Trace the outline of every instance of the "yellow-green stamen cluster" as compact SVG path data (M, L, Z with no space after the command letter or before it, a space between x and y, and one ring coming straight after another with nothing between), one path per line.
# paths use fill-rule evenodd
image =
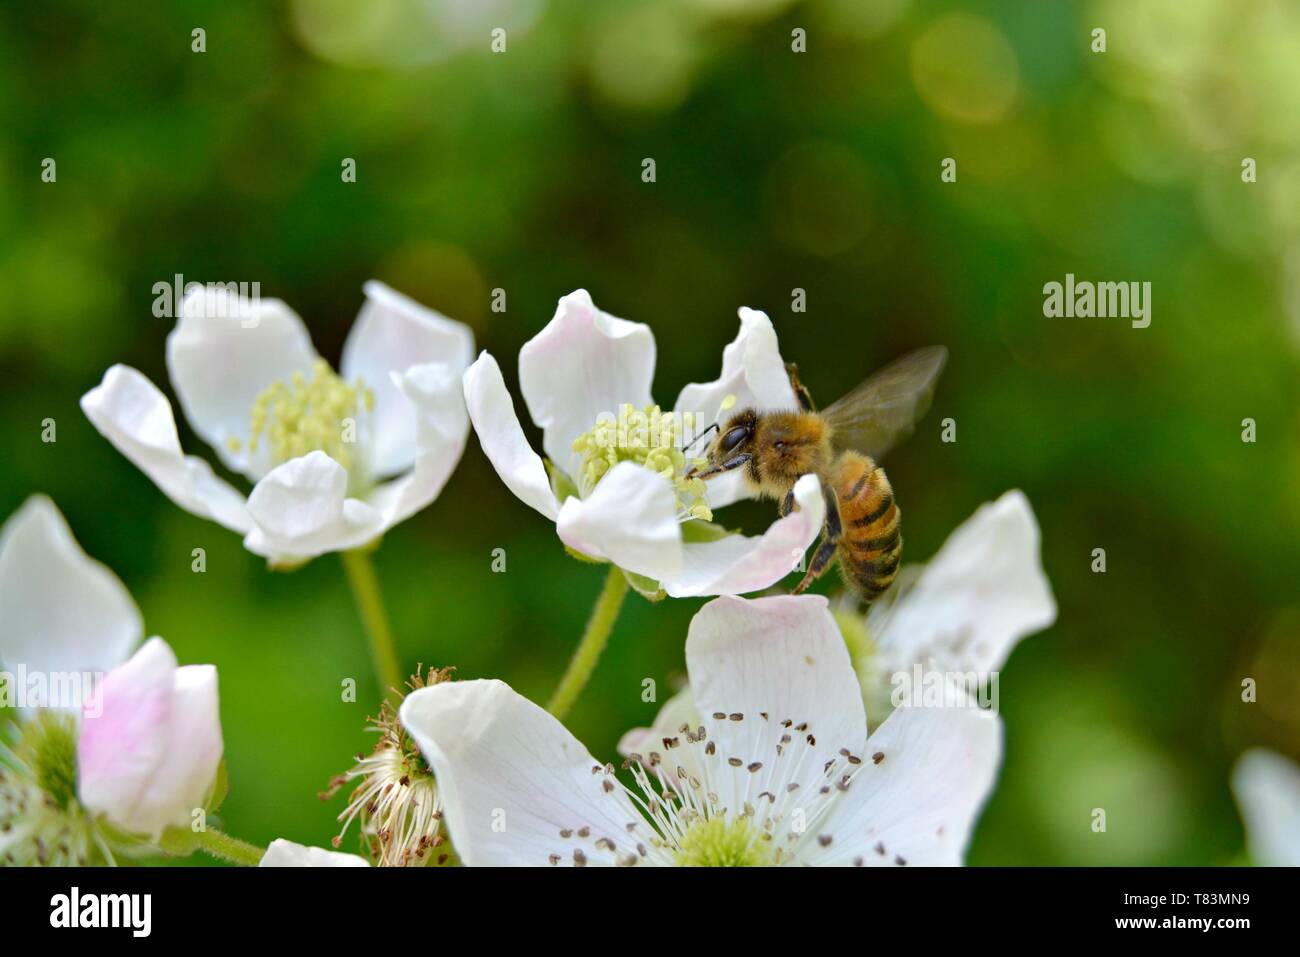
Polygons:
M29 720L11 726L7 743L0 727L0 865L30 865L73 866L104 863L110 859L91 818L77 801L76 740L75 724L70 716L44 711Z
M817 861L835 846L835 809L864 767L874 767L886 759L884 751L872 753L869 765L851 748L820 744L809 722L786 718L778 721L773 714L717 711L697 724L683 722L674 733L653 731L642 740L651 751L629 752L623 767L632 774L632 786L616 778L613 765L591 767L607 795L620 791L642 812L621 831L579 819L559 827L547 858L553 866L570 861L580 867L592 859L629 867L641 864L688 866L779 866ZM884 856L891 849L877 844L877 854ZM862 856L841 860L861 865Z
M352 474L357 468L358 417L360 413L372 411L375 396L360 377L350 385L337 375L325 360L319 359L314 363L310 378L297 371L288 382L276 380L259 394L253 404L248 452L255 456L265 441L272 463L277 465L313 451L323 451ZM240 440L233 438L228 441L232 450L239 451Z
M735 867L766 866L772 863L774 857L770 843L761 830L744 818L730 819L721 816L698 821L686 831L676 852L675 863L679 866L702 867Z
M689 468L705 465L704 459L688 458L679 445L682 432L694 432L693 413L684 413L679 419L677 415L663 412L657 405L649 405L640 411L628 403L619 407L617 419L606 417L597 420L593 428L573 441L573 450L582 456L577 482L583 495L588 494L613 467L622 461L631 461L663 476L673 484L680 514L685 518L709 521L713 518L706 500L706 482L697 478L688 479L684 477Z

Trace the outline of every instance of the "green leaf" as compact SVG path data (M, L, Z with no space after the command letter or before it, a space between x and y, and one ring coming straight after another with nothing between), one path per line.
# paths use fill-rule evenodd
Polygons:
M216 775L204 805L205 810L210 813L219 809L229 792L229 782L226 762L222 759L219 764Z
M179 857L187 857L198 851L201 847L198 834L189 827L170 827L164 830L158 845L166 854Z
M549 477L553 493L561 505L570 497L580 497L576 484L548 458L543 460Z
M657 602L666 597L666 592L661 588L660 583L646 576L641 575L622 569L623 573L629 584L638 594L652 602Z
M564 547L566 552L572 557L584 563L600 565L609 563L605 560L589 556L577 550L572 548L566 544Z

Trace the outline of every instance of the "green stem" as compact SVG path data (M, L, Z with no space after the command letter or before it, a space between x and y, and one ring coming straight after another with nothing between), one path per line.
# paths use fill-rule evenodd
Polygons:
M380 591L377 577L368 551L350 550L339 553L367 636L376 673L385 696L392 690L400 692L403 684L403 677L388 618Z
M215 829L205 829L194 836L199 849L214 857L242 866L257 866L265 853L265 849L233 837Z
M558 686L546 708L556 717L562 720L575 702L591 676L608 641L628 589L627 579L620 568L611 564L606 580L594 606L582 638Z

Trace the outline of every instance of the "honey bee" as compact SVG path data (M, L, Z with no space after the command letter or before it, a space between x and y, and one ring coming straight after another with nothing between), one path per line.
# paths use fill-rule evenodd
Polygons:
M801 476L812 473L818 475L827 507L823 530L811 563L793 593L799 594L824 572L837 554L844 582L869 604L886 591L897 576L902 549L900 514L890 482L878 461L888 450L911 433L930 405L935 385L948 356L944 346L919 349L890 364L819 413L792 363L786 367L800 407L797 411L761 411L745 408L731 416L709 447L706 465L688 474L705 479L738 469L751 492L778 501L782 517L794 508L793 487Z

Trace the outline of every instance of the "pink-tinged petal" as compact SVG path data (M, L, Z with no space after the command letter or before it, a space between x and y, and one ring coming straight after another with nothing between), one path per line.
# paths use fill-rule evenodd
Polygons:
M1240 759L1232 774L1232 786L1246 826L1247 841L1252 863L1259 866L1300 867L1300 767L1277 753L1257 748L1246 752Z
M115 825L132 833L155 834L154 821L143 813L142 800L169 749L176 658L163 640L152 637L128 661L110 672L90 696L84 707L78 741L78 787L81 803L92 812L106 814Z
M86 393L81 400L81 407L96 429L145 474L176 504L195 515L215 521L231 530L244 534L251 528L243 497L225 481L217 477L205 461L182 453L170 404L158 389L136 369L116 364L106 372L100 385Z
M664 588L671 597L683 597L749 593L771 587L790 573L803 559L806 549L820 536L825 513L825 504L816 475L802 477L795 487L796 510L773 523L762 536L752 537L733 535L710 542L688 542L683 547L683 566L680 574L664 582Z
M190 826L196 810L203 809L216 779L223 751L223 739L220 725L217 669L210 665L191 665L175 669L172 674L172 695L165 752L138 799L134 813L137 824L132 830L153 835L170 826Z
M360 376L375 395L374 409L370 415L370 467L375 477L395 475L411 467L416 457L418 412L394 381L392 375L404 373L416 365L443 364L453 368L458 381L461 373L468 367L474 356L473 334L468 326L445 317L381 283L372 280L364 285L366 300L344 344L340 366L343 379L351 383Z
M259 482L249 497L248 512L255 525L245 539L245 546L257 554L277 560L310 558L321 554L354 548L372 541L383 531L383 514L366 503L347 495L348 475L345 469L324 452L315 451L278 466Z
M585 499L568 498L560 510L557 521L557 532L566 545L587 556L610 561L624 569L661 582L675 578L682 570L682 538L675 495L670 483L659 475L633 462L621 462L608 472Z
M779 348L776 333L766 313L742 307L739 312L741 326L736 338L723 351L722 369L719 378L711 382L690 384L683 388L674 407L676 412L694 414L698 432L718 420L745 408L764 410L785 410L797 408L797 403ZM709 502L714 509L749 496L738 471L717 477L709 481ZM736 405L728 412L721 412L722 401L729 395L736 396Z
M988 673L999 669L1021 638L1049 626L1055 620L1056 606L1041 564L1039 530L1032 509L1022 492L1012 491L979 508L972 517L952 533L939 552L892 604L884 603L874 608L868 626L876 637L882 673L910 669L915 662L942 671Z
M502 480L518 498L554 522L559 514L559 505L549 483L544 464L528 443L520 424L497 361L485 351L463 375L463 389L469 415L484 452Z
M276 380L288 381L295 371L309 376L317 356L303 321L279 299L246 299L221 288L197 288L184 297L176 327L167 339L167 367L182 410L197 434L210 444L226 466L255 480L262 474L258 464L249 462L247 453L254 399ZM238 449L231 449L229 439L238 440Z
M176 667L175 655L162 639L152 638L127 662L109 674L84 707L78 742L78 778L81 803L94 813L105 814L113 825L124 831L156 839L166 827L189 826L195 810L202 808L216 778L222 752L218 707L216 669L211 666Z
M543 429L543 447L548 458L569 476L577 475L577 457L571 448L575 439L593 427L601 413L616 417L619 407L627 402L640 409L651 402L651 385L655 363L655 341L648 326L614 317L597 309L586 290L579 290L561 299L551 322L521 349L519 360L520 388L534 423Z
M806 790L821 782L821 769L844 749L859 755L866 738L866 722L859 686L844 642L823 596L774 596L752 600L733 597L718 598L705 605L691 621L686 646L687 667L699 720L720 756L709 779L723 806L736 810L765 790L782 790L789 781L798 781ZM785 732L800 739L787 744L778 757L776 744ZM735 757L743 766L732 770L720 762ZM760 774L746 769L755 760L764 763ZM809 772L796 777L791 769L796 764Z
M21 666L29 672L90 674L107 672L126 660L144 632L141 615L121 581L105 566L85 555L51 499L33 495L5 524L0 534L0 659L0 664L11 671ZM30 702L80 710L81 701Z
M972 707L904 707L893 712L865 743L863 764L817 832L831 837L830 843L808 842L802 853L804 863L816 865L919 866L960 866L977 818L992 789L1001 760L1003 730L998 715Z
M371 492L367 503L381 514L383 531L388 529L424 508L436 499L458 463L464 450L470 426L462 392L460 367L446 364L425 364L410 367L402 374L393 374L393 382L416 425L413 468L406 474L380 486Z
M404 700L399 715L435 772L451 839L463 862L471 866L610 865L620 856L636 855L636 843L646 837L629 831L627 825L644 820L612 777L555 718L499 681L475 680L443 683L415 691Z
M258 866L263 867L370 867L369 861L356 855L331 851L315 847L306 846L283 839L275 839L268 847Z

